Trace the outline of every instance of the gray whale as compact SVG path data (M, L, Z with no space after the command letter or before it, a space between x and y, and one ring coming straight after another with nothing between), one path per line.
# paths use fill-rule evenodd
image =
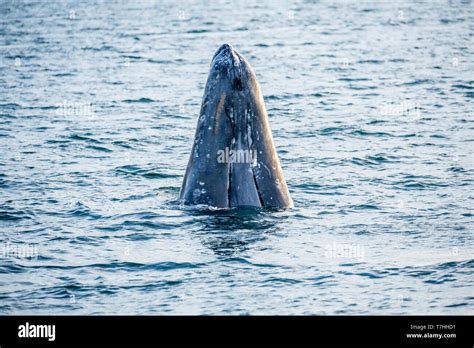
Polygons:
M204 94L193 145L180 193L180 200L186 204L200 204L222 208L250 206L251 207L287 208L293 205L274 144L266 110L260 87L250 64L230 44L223 44L213 56Z

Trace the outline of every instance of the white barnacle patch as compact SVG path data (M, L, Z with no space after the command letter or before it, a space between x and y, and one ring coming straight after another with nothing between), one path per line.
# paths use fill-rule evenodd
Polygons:
M200 180L199 185L203 186L205 183L206 182L201 182Z
M205 194L207 192L206 189L202 188L200 192L202 193L200 194Z

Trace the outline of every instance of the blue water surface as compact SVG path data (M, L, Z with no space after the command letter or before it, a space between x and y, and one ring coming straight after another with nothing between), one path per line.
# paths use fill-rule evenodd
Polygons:
M0 8L0 314L474 314L473 134L474 68L473 54L474 8L471 1L279 1L52 1L1 0ZM296 208L288 210L214 210L180 206L176 201L191 147L210 60L216 49L227 41L249 60L260 81L280 159Z

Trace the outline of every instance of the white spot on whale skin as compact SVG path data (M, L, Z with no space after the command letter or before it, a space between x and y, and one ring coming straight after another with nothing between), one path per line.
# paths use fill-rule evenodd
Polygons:
M207 192L206 189L202 188L204 189L201 189L200 193L201 191L201 194L205 194Z
M210 154L208 153L206 156L206 158L210 158Z
M201 190L199 189L194 189L193 192L193 198L196 199L199 197L200 197L201 193Z
M199 185L203 186L205 183L206 182L199 182Z

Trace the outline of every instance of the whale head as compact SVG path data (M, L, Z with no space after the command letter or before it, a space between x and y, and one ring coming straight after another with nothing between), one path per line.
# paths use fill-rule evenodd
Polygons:
M215 83L221 83L223 88L229 91L240 92L254 88L257 82L255 74L247 60L229 44L226 43L221 45L214 55L211 61L208 81L215 81Z
M263 98L256 76L248 61L229 44L222 44L212 58L203 98L193 146L180 194L181 200L189 204L201 204L219 207L251 206L256 207L290 207L292 204L274 145Z

